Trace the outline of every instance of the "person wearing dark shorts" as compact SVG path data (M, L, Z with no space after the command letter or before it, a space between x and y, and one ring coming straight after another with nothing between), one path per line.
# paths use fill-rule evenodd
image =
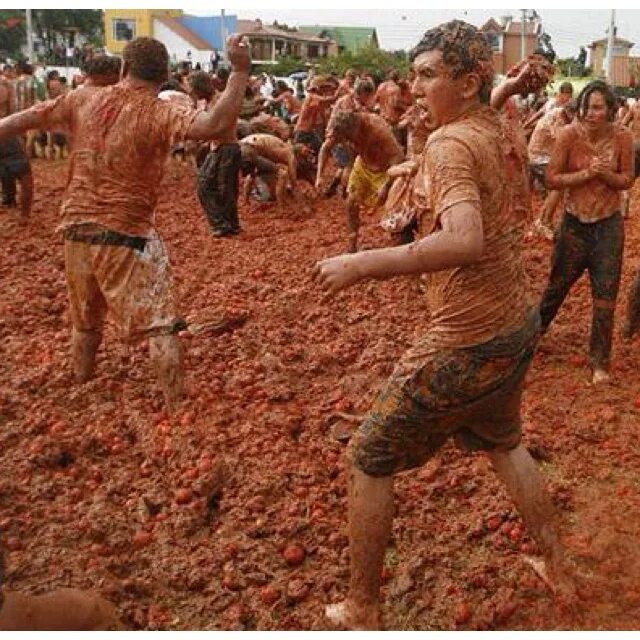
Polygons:
M197 186L197 195L207 217L213 237L221 237L238 234L241 230L239 222L237 205L239 190L239 174L241 162L240 146L236 143L219 144L214 150L210 151L203 164L198 171Z
M30 214L33 196L33 179L29 160L25 153L19 138L15 137L0 142L0 178L2 186L2 206L16 207L17 182L20 183L20 205L22 217L26 217Z
M620 283L624 243L624 231L621 194L632 186L635 179L632 134L626 127L614 121L618 101L611 89L604 81L593 81L584 88L578 98L577 120L560 130L553 150L546 177L550 189L567 189L566 209L562 223L556 237L549 280L540 305L542 328L545 332L555 317L570 289L586 270L590 276L593 304L590 351L594 383L608 381L615 306Z
M524 378L533 356L540 325L538 311L531 311L523 327L505 336L497 337L483 344L465 348L443 348L431 345L428 336L405 354L357 432L351 446L352 462L368 476L384 477L421 466L431 458L451 436L460 447L469 451L508 451L518 446L521 440L520 402Z
M332 294L365 279L384 279L401 275L425 274L430 319L424 335L402 358L350 443L349 531L351 570L348 594L343 602L326 608L326 615L334 624L352 629L381 628L379 593L382 568L393 519L393 475L423 465L452 436L467 450L484 450L517 506L544 559L530 561L559 589L571 593L564 551L557 534L556 515L537 467L521 440L520 400L525 375L533 355L539 329L539 316L529 297L520 249L525 222L519 196L527 190L527 150L516 142L516 133L489 104L493 77L492 50L484 35L472 25L456 20L427 31L411 55L416 77L411 89L419 107L427 112L434 129L425 145L418 179L427 187L433 215L431 232L413 244L342 255L318 262L313 273L325 290Z

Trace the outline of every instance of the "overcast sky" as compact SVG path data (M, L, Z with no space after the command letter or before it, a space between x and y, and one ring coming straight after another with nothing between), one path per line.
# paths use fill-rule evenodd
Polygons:
M261 3L254 8L227 9L228 14L233 13L244 19L260 18L270 23L275 19L291 25L312 24L371 26L377 29L381 46L386 49L407 49L415 45L424 30L429 27L454 18L463 19L480 26L490 17L510 15L519 20L520 9L496 9L490 10L478 9L422 10L414 9L384 10L380 9L358 10L323 9L269 9ZM537 10L542 19L544 29L551 35L553 44L560 57L576 56L581 45L587 45L594 40L604 37L610 18L610 10L561 9L557 10L541 8ZM616 20L619 36L639 44L632 51L632 55L640 55L640 10L621 9L616 11ZM215 13L216 9L206 10L201 7L194 9L184 8L185 12L201 15Z

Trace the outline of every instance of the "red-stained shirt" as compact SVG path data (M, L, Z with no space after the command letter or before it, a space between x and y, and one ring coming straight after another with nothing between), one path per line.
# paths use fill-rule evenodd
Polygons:
M69 131L74 142L69 161L69 171L67 185L61 208L63 219L62 228L81 223L91 222L125 234L146 236L153 230L154 214L168 153L172 145L183 140L196 115L196 110L171 102L159 100L153 90L145 87L134 87L124 82L112 86L95 90L73 91L31 108L44 115L44 128L52 130L63 128Z
M482 217L484 247L481 259L470 265L427 274L427 295L431 317L429 329L430 343L436 346L463 347L481 344L501 335L505 335L524 325L528 306L527 285L520 253L523 219L515 203L519 191L512 186L521 180L525 157L516 162L508 156L519 145L503 143L512 133L498 114L490 107L481 107L457 120L441 127L431 134L426 144L422 179L428 190L428 200L434 216L433 229L440 229L440 216L454 205L467 202L476 206Z

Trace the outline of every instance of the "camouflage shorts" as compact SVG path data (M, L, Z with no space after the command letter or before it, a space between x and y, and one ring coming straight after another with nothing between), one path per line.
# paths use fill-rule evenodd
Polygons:
M539 315L532 311L524 327L506 336L502 336L480 345L464 348L430 347L428 335L405 355L387 383L351 443L349 455L353 463L363 472L373 477L384 477L420 466L433 456L449 437L454 436L458 444L468 450L509 450L517 446L521 439L520 402L524 378L533 355L539 330Z

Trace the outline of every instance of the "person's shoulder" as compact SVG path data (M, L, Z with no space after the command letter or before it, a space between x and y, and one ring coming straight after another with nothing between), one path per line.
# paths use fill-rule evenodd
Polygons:
M558 133L557 140L559 142L565 142L575 140L583 136L582 128L579 122L573 120L573 122L561 128Z
M614 135L616 139L622 142L633 143L633 135L631 129L624 125L620 122L614 122L613 127Z

